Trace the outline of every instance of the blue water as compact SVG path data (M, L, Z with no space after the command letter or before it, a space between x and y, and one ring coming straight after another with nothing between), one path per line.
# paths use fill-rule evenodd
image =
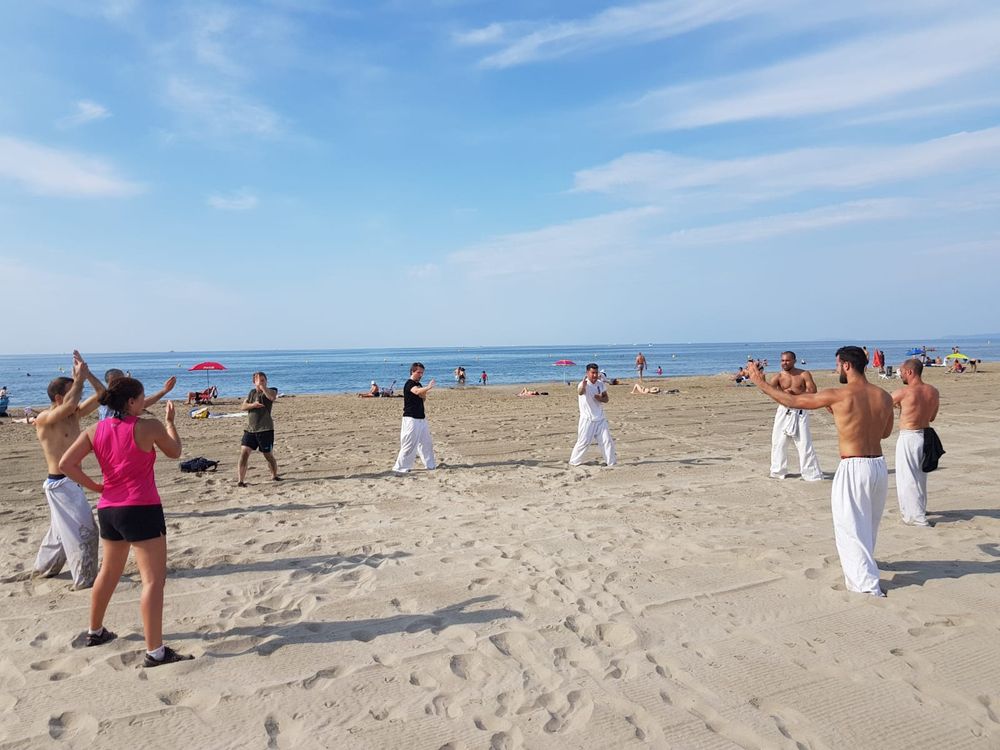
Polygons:
M425 383L435 377L442 386L455 386L453 371L459 364L466 368L468 386L475 383L485 368L491 385L554 381L582 377L586 362L595 361L612 377L634 376L634 359L639 350L645 354L651 376L662 365L664 376L708 375L734 371L750 356L768 358L771 372L777 369L781 350L793 349L804 367L821 370L834 368L834 351L846 342L748 342L740 343L714 343L458 348L321 350L83 354L98 378L111 366L126 370L145 383L148 393L159 389L166 378L175 374L179 381L171 396L183 400L189 391L202 390L209 382L217 386L221 397L242 397L250 390L253 371L266 371L270 384L284 393L335 393L367 390L372 379L385 387L395 380L399 388L407 378L410 363L418 359L426 365ZM8 387L12 407L47 405L46 387L52 378L70 373L72 356L66 355L0 355L0 384ZM944 356L957 344L966 355L989 361L1000 360L1000 340L962 338L952 340L896 341L866 342L870 349L883 348L889 364L901 362L912 345L936 347L935 355ZM220 372L188 372L188 368L204 360L220 361L228 369ZM552 364L559 359L573 360L576 366L558 368Z

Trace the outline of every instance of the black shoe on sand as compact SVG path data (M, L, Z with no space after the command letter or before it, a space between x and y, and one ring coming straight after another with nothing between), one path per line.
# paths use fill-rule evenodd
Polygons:
M85 647L92 647L102 645L114 640L118 637L114 632L102 627L101 632L96 634L86 633Z
M164 658L160 660L155 659L147 652L143 662L143 667L150 668L172 663L194 659L194 655L184 655L180 654L170 647L164 647Z

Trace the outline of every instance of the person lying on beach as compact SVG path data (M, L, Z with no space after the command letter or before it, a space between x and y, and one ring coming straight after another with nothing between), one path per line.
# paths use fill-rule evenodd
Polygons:
M207 403L218 397L217 387L214 385L200 392L188 392L186 404L197 403Z
M526 386L522 391L515 395L519 397L523 397L544 396L549 394L546 392L542 392L535 390L528 390Z
M644 387L637 383L635 383L630 393L630 395L636 394L645 395L659 394L661 390L659 387Z

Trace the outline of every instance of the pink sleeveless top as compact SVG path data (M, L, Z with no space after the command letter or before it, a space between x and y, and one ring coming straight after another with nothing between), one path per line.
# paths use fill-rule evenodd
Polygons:
M147 452L140 449L135 443L134 430L138 417L128 416L123 419L109 418L99 422L94 436L93 447L104 478L104 490L98 502L97 508L160 505L161 501L154 481L155 448Z

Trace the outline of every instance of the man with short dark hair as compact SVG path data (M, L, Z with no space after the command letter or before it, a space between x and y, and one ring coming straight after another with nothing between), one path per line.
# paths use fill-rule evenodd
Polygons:
M824 478L812 442L809 411L802 409L793 409L779 404L776 411L772 432L772 444L770 478L783 479L787 476L787 451L789 442L794 443L798 451L801 477L807 481L819 481ZM781 353L781 368L771 381L772 386L792 395L817 392L817 388L810 372L796 367L796 354L790 350Z
M905 524L924 527L929 526L926 518L927 496L927 474L923 469L925 431L936 418L940 402L938 389L922 381L922 364L918 358L907 359L900 367L899 372L904 386L892 394L893 405L900 408L899 433L896 449L895 474L898 501L901 518Z
M412 469L416 455L420 457L427 470L436 469L436 464L430 432L425 413L425 402L428 392L436 385L433 378L426 387L420 384L425 371L424 364L415 361L410 367L410 376L403 388L404 406L400 435L400 449L392 471L398 475L405 475Z
M836 351L838 380L847 387L823 389L815 393L790 394L767 383L760 369L755 363L749 362L746 368L751 379L766 396L789 408L810 410L825 407L832 412L838 432L841 461L834 477L831 501L836 544L848 590L883 597L874 551L879 524L886 500L888 473L880 442L890 435L893 424L892 398L886 391L868 382L865 373L868 359L861 347L845 346Z
M599 378L599 369L597 363L589 363L586 367L586 377L578 384L578 402L580 414L578 425L578 439L574 447L569 461L571 465L578 466L582 464L587 449L592 442L599 441L606 463L609 467L616 465L616 450L602 405L610 401L606 386Z
M39 414L34 422L49 472L43 486L50 511L50 526L40 546L32 573L41 577L51 577L59 574L65 564L69 564L74 590L92 587L98 571L98 533L91 509L81 487L62 473L59 466L62 456L80 434L80 418L94 412L105 388L91 372L79 352L74 350L72 378L58 377L48 385L51 406ZM81 404L82 391L85 379L94 387L96 393Z
M260 450L270 468L273 481L280 481L277 464L272 454L274 441L274 425L271 413L272 407L278 396L277 388L269 388L266 374L262 372L254 372L252 378L254 386L240 408L248 413L248 419L241 443L241 451L238 463L238 487L246 487L245 478L249 458L252 452Z

